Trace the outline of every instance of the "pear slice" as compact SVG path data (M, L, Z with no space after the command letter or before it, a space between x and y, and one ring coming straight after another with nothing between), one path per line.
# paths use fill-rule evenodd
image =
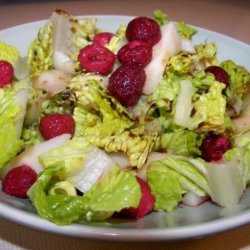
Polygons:
M5 175L12 169L21 165L27 165L30 167L37 173L41 172L43 170L42 166L39 161L38 156L49 151L50 150L59 147L65 143L66 142L70 140L71 136L70 134L64 134L62 135L61 135L41 143L28 148L21 153L12 160L5 166L1 172L1 176L3 179Z

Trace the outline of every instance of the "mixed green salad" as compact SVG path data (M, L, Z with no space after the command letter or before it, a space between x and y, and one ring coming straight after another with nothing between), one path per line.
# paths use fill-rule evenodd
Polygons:
M142 210L150 203L152 207L136 219L154 211L172 212L179 206L189 205L196 206L208 200L222 207L234 206L239 202L250 181L250 115L249 100L250 75L247 69L230 60L220 62L217 58L217 47L215 42L206 42L194 45L191 39L198 31L184 23L173 23L162 11L155 11L149 20L158 25L160 31L158 40L149 46L143 42L142 46L148 49L149 61L146 66L139 66L132 72L140 72L123 84L123 88L140 75L140 93L131 106L125 102L136 95L122 97L124 89L110 88L112 76L121 66L121 61L118 57L120 49L132 42L128 34L128 24L122 24L114 34L104 35L105 41L101 46L111 53L112 68L104 74L84 67L84 48L92 48L97 35L106 32L98 29L96 18L76 18L63 11L57 10L39 31L28 49L26 58L21 57L17 48L0 41L0 61L7 62L13 66L14 76L8 84L1 85L0 92L0 165L3 190L8 195L29 199L41 217L60 225L83 221L105 220L113 216L124 216L123 212L132 208L132 215L140 205ZM47 123L46 118L52 115L72 117L58 125L64 132L55 136L45 136L45 132L55 125ZM150 193L152 200L148 201L138 178L144 182ZM112 83L124 78L124 74L136 67L130 64ZM108 59L97 59L102 51L90 56L87 60L104 60L106 64ZM20 171L16 169L26 166L26 171ZM71 132L63 129L71 125ZM114 93L114 89L119 92L119 99ZM218 75L228 82L218 80ZM137 85L134 91L139 92Z

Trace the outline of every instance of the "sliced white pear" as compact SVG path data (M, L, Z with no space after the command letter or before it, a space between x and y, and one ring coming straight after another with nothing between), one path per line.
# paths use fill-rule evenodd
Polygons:
M27 165L33 169L34 171L38 173L42 171L43 169L38 159L38 156L49 151L50 150L59 147L65 143L66 142L70 140L71 136L70 134L64 134L56 137L36 145L29 148L28 148L17 156L6 165L1 172L2 179L11 169L12 169L21 165Z
M52 23L53 39L53 64L56 70L57 69L63 71L67 73L73 74L75 70L74 69L74 64L71 58L72 52L70 49L71 44L72 30L71 32L72 25L69 19L69 16L65 13L58 12L54 12L51 17L50 19Z
M192 109L193 109L192 98L196 90L193 86L190 80L182 80L180 83L180 88L181 86L180 92L177 98L175 106L174 123L177 125L185 127L188 127L190 122Z
M155 89L161 80L162 80L164 71L170 57L177 54L181 49L181 38L173 22L169 22L171 23L166 24L161 27L162 38L153 48L153 53L151 62L145 67L146 79L145 84L143 89L143 93L147 95L152 94Z
M200 205L209 199L209 196L199 196L194 193L190 191L188 192L183 196L182 203L183 204L187 206L195 207Z
M72 77L72 75L68 73L66 73L62 71L53 69L54 70L48 70L43 72L39 77L36 83L35 82L35 87L40 89L44 89L45 90L52 96L58 93L59 93L65 89L68 83Z
M108 154L114 162L118 164L120 168L127 168L131 166L130 162L127 155L125 153L117 152L111 152L113 153L108 153Z
M237 161L229 161L223 160L220 162L211 162L207 163L208 169L207 167L208 173L208 183L210 190L211 199L219 205L225 207L229 207L237 205L242 195L245 188L246 183L243 182L242 178Z
M181 38L181 51L187 52L190 53L195 53L194 45L193 45L192 41L187 39Z

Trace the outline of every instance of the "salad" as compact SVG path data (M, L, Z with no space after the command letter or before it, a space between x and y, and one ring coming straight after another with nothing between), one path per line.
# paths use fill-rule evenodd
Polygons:
M39 31L29 47L25 57L21 57L17 48L0 41L0 144L2 148L0 152L0 170L3 192L20 199L28 199L41 217L59 225L66 225L81 221L106 220L114 216L136 219L141 218L154 211L164 211L170 213L180 206L196 206L208 201L223 207L230 207L238 204L250 181L250 75L247 69L230 60L218 61L216 43L193 44L192 39L197 30L182 22L174 24L161 10L154 11L152 17L136 17L126 24L121 25L115 33L99 30L96 19L74 17L62 10L55 10L45 24Z

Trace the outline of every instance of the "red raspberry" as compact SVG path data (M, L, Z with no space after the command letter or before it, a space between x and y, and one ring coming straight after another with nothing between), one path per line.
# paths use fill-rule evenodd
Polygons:
M150 213L153 209L155 201L155 199L153 195L152 196L151 191L147 183L142 179L138 177L136 177L138 182L140 186L142 195L138 206L137 208L126 208L122 210L121 210L119 214L123 216L135 219L141 218L145 216Z
M103 46L104 46L109 43L109 42L114 35L113 33L107 32L102 32L97 34L96 34L93 40L93 43Z
M202 152L201 157L208 162L220 160L225 152L230 148L230 143L228 139L222 135L210 134L208 134L206 138L203 141L200 148L201 152Z
M93 44L87 46L80 50L80 52L78 56L78 59L83 69L87 72L91 72L98 73L103 75L107 75L111 72L115 62L116 58L115 54L111 51L103 46L102 46L98 44Z
M122 65L115 71L113 73L110 77L109 80L108 90L112 96L114 96L120 103L126 107L131 107L135 105L140 97L141 96L144 85L146 79L146 75L144 69L138 66L134 66Z
M222 68L218 66L210 66L205 69L205 73L212 73L214 76L216 80L217 81L223 83L227 85L229 84L229 76L227 72Z
M64 134L69 134L73 135L75 130L75 122L72 116L67 114L60 114L56 113L54 114L50 114L43 117L41 119L39 127L40 132L45 139L48 140L57 136Z
M2 182L2 189L6 194L17 197L22 198L27 198L27 192L36 180L37 178L37 173L30 167L26 165L22 165L17 167L10 170L4 178Z
M14 70L13 66L9 62L2 60L0 60L0 88L3 88L5 85L10 84L12 83L14 76Z
M161 31L159 25L152 19L145 17L138 17L129 22L126 31L126 36L129 41L138 40L142 40L149 43L149 45L153 46L154 45L161 39Z
M138 65L142 67L144 67L151 61L152 57L152 47L147 44L146 42L138 40L135 40L131 42L122 47L118 52L118 58L122 65L123 64L134 65Z

